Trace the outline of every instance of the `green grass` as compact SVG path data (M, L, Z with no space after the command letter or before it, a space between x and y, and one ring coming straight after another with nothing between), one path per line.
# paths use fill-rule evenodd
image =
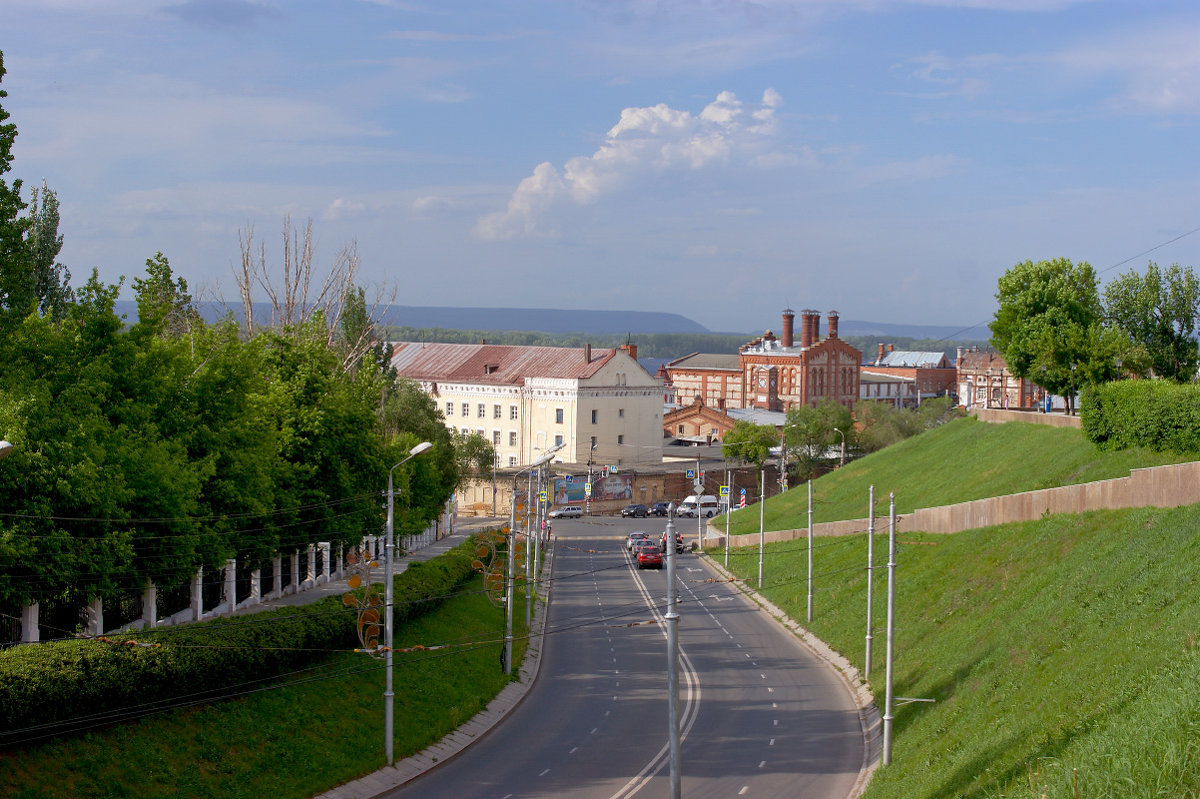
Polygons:
M896 492L897 513L988 497L1126 476L1131 469L1195 460L1198 454L1163 453L1142 449L1107 452L1100 451L1077 430L1024 423L990 424L964 417L853 462L813 481L814 521L819 522L867 517L870 485L876 486L877 515L886 515L888 492ZM783 494L767 498L763 514L767 531L807 527L807 488L802 484ZM759 507L751 506L732 515L729 528L732 534L756 533L759 529ZM719 520L717 526L724 530L724 521Z
M896 706L893 763L875 772L866 799L1145 797L1200 797L1200 525L1200 506L1066 515L944 536L903 534L897 554L894 695L937 700ZM866 535L814 541L814 616L812 630L862 670L865 665ZM807 544L797 540L766 548L763 594L797 620L805 620L807 604ZM871 688L883 712L886 640L886 567L876 570ZM757 578L757 547L735 551L729 565L754 584ZM887 536L876 536L875 566L887 565Z
M316 668L267 690L241 698L179 711L104 730L0 754L0 794L6 797L306 797L383 767L383 663L361 654L337 653ZM397 649L420 645L455 644L451 649L394 655L395 753L397 760L425 748L484 708L509 680L499 669L505 616L481 594L482 580L478 577L433 613L399 626L394 640ZM524 652L524 613L515 613L514 661L519 664Z

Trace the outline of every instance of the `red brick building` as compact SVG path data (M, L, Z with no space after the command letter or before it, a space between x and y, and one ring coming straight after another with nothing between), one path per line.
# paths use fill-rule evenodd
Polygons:
M859 370L862 352L838 338L838 312L829 312L826 338L820 337L820 314L812 310L801 311L800 342L794 339L794 311L788 309L783 312L781 336L777 337L770 331L741 347L737 356L692 354L668 363L666 368L680 404L700 396L705 404L719 409L754 408L777 411L805 405L815 405L829 398L851 409L859 395Z
M863 382L874 382L875 393L879 395L882 381L873 380L876 376L902 380L912 385L895 396L889 395L886 400L901 406L919 405L922 400L954 393L956 389L957 369L942 352L908 351L897 351L892 344L885 347L881 342L876 360L862 366ZM862 392L862 399L876 399L868 392Z
M997 353L992 351L966 350L959 348L956 361L958 396L958 405L968 408L976 407L999 409L1035 409L1044 396L1040 388L1027 379L1018 379L1009 372L1005 360Z

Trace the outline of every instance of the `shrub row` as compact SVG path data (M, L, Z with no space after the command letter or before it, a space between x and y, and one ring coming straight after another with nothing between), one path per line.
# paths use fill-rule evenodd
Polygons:
M1158 451L1200 452L1200 386L1188 384L1183 385L1159 380L1126 380L1089 387L1082 392L1080 411L1082 428L1086 436L1101 448L1111 450L1142 447Z
M121 636L110 636L111 641L72 640L20 646L0 651L0 746L8 747L25 741L142 715L163 707L234 695L261 685L264 681L311 664L331 651L359 647L355 609L344 607L341 596L331 596L312 604ZM413 564L393 581L397 624L429 613L472 577L473 539L428 562ZM122 641L158 646L126 645Z

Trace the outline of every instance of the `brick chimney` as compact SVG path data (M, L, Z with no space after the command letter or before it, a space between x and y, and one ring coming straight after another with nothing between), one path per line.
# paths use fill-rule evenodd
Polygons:
M880 364L884 358L885 354L885 343L879 343L877 356L876 365Z
M809 311L810 337L812 343L815 344L820 341L820 316L818 311L810 309Z
M783 311L781 346L784 348L791 348L794 344L794 311L789 308Z
M590 364L591 358L591 343L585 343L584 348L584 354L585 362Z
M811 311L806 309L801 311L801 339L800 344L802 348L809 348L813 343L811 320Z
M894 344L889 344L888 347L888 351L889 353L894 352L895 348Z
M628 343L620 346L620 349L628 354L629 356L635 360L637 359L637 353L638 349L636 344Z
M832 339L838 339L838 324L839 314L835 309L828 312L828 327L827 338Z

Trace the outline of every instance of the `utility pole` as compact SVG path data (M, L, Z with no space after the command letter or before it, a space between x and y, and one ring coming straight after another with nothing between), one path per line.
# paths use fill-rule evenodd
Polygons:
M872 659L873 630L873 542L875 531L875 516L874 485L870 485L869 493L868 542L867 565L867 600L864 681L869 682Z
M680 771L680 738L678 700L679 687L678 674L678 615L676 611L676 582L674 505L668 507L667 525L665 535L667 539L666 555L667 561L667 611L665 616L668 650L668 704L670 779L670 799L679 799L681 782Z
M764 515L765 507L765 463L761 468L760 477L761 493L759 502L760 506L760 541L758 567L758 588L761 589L763 584L763 558L765 538L765 519Z
M889 528L888 596L886 641L885 692L885 709L883 717L883 745L882 762L885 766L891 763L892 746L893 710L893 647L895 588L894 578L895 566L895 506L894 493L890 493Z
M807 482L808 490L808 536L807 593L807 622L811 625L813 613L813 518L812 495L812 484L811 479Z

